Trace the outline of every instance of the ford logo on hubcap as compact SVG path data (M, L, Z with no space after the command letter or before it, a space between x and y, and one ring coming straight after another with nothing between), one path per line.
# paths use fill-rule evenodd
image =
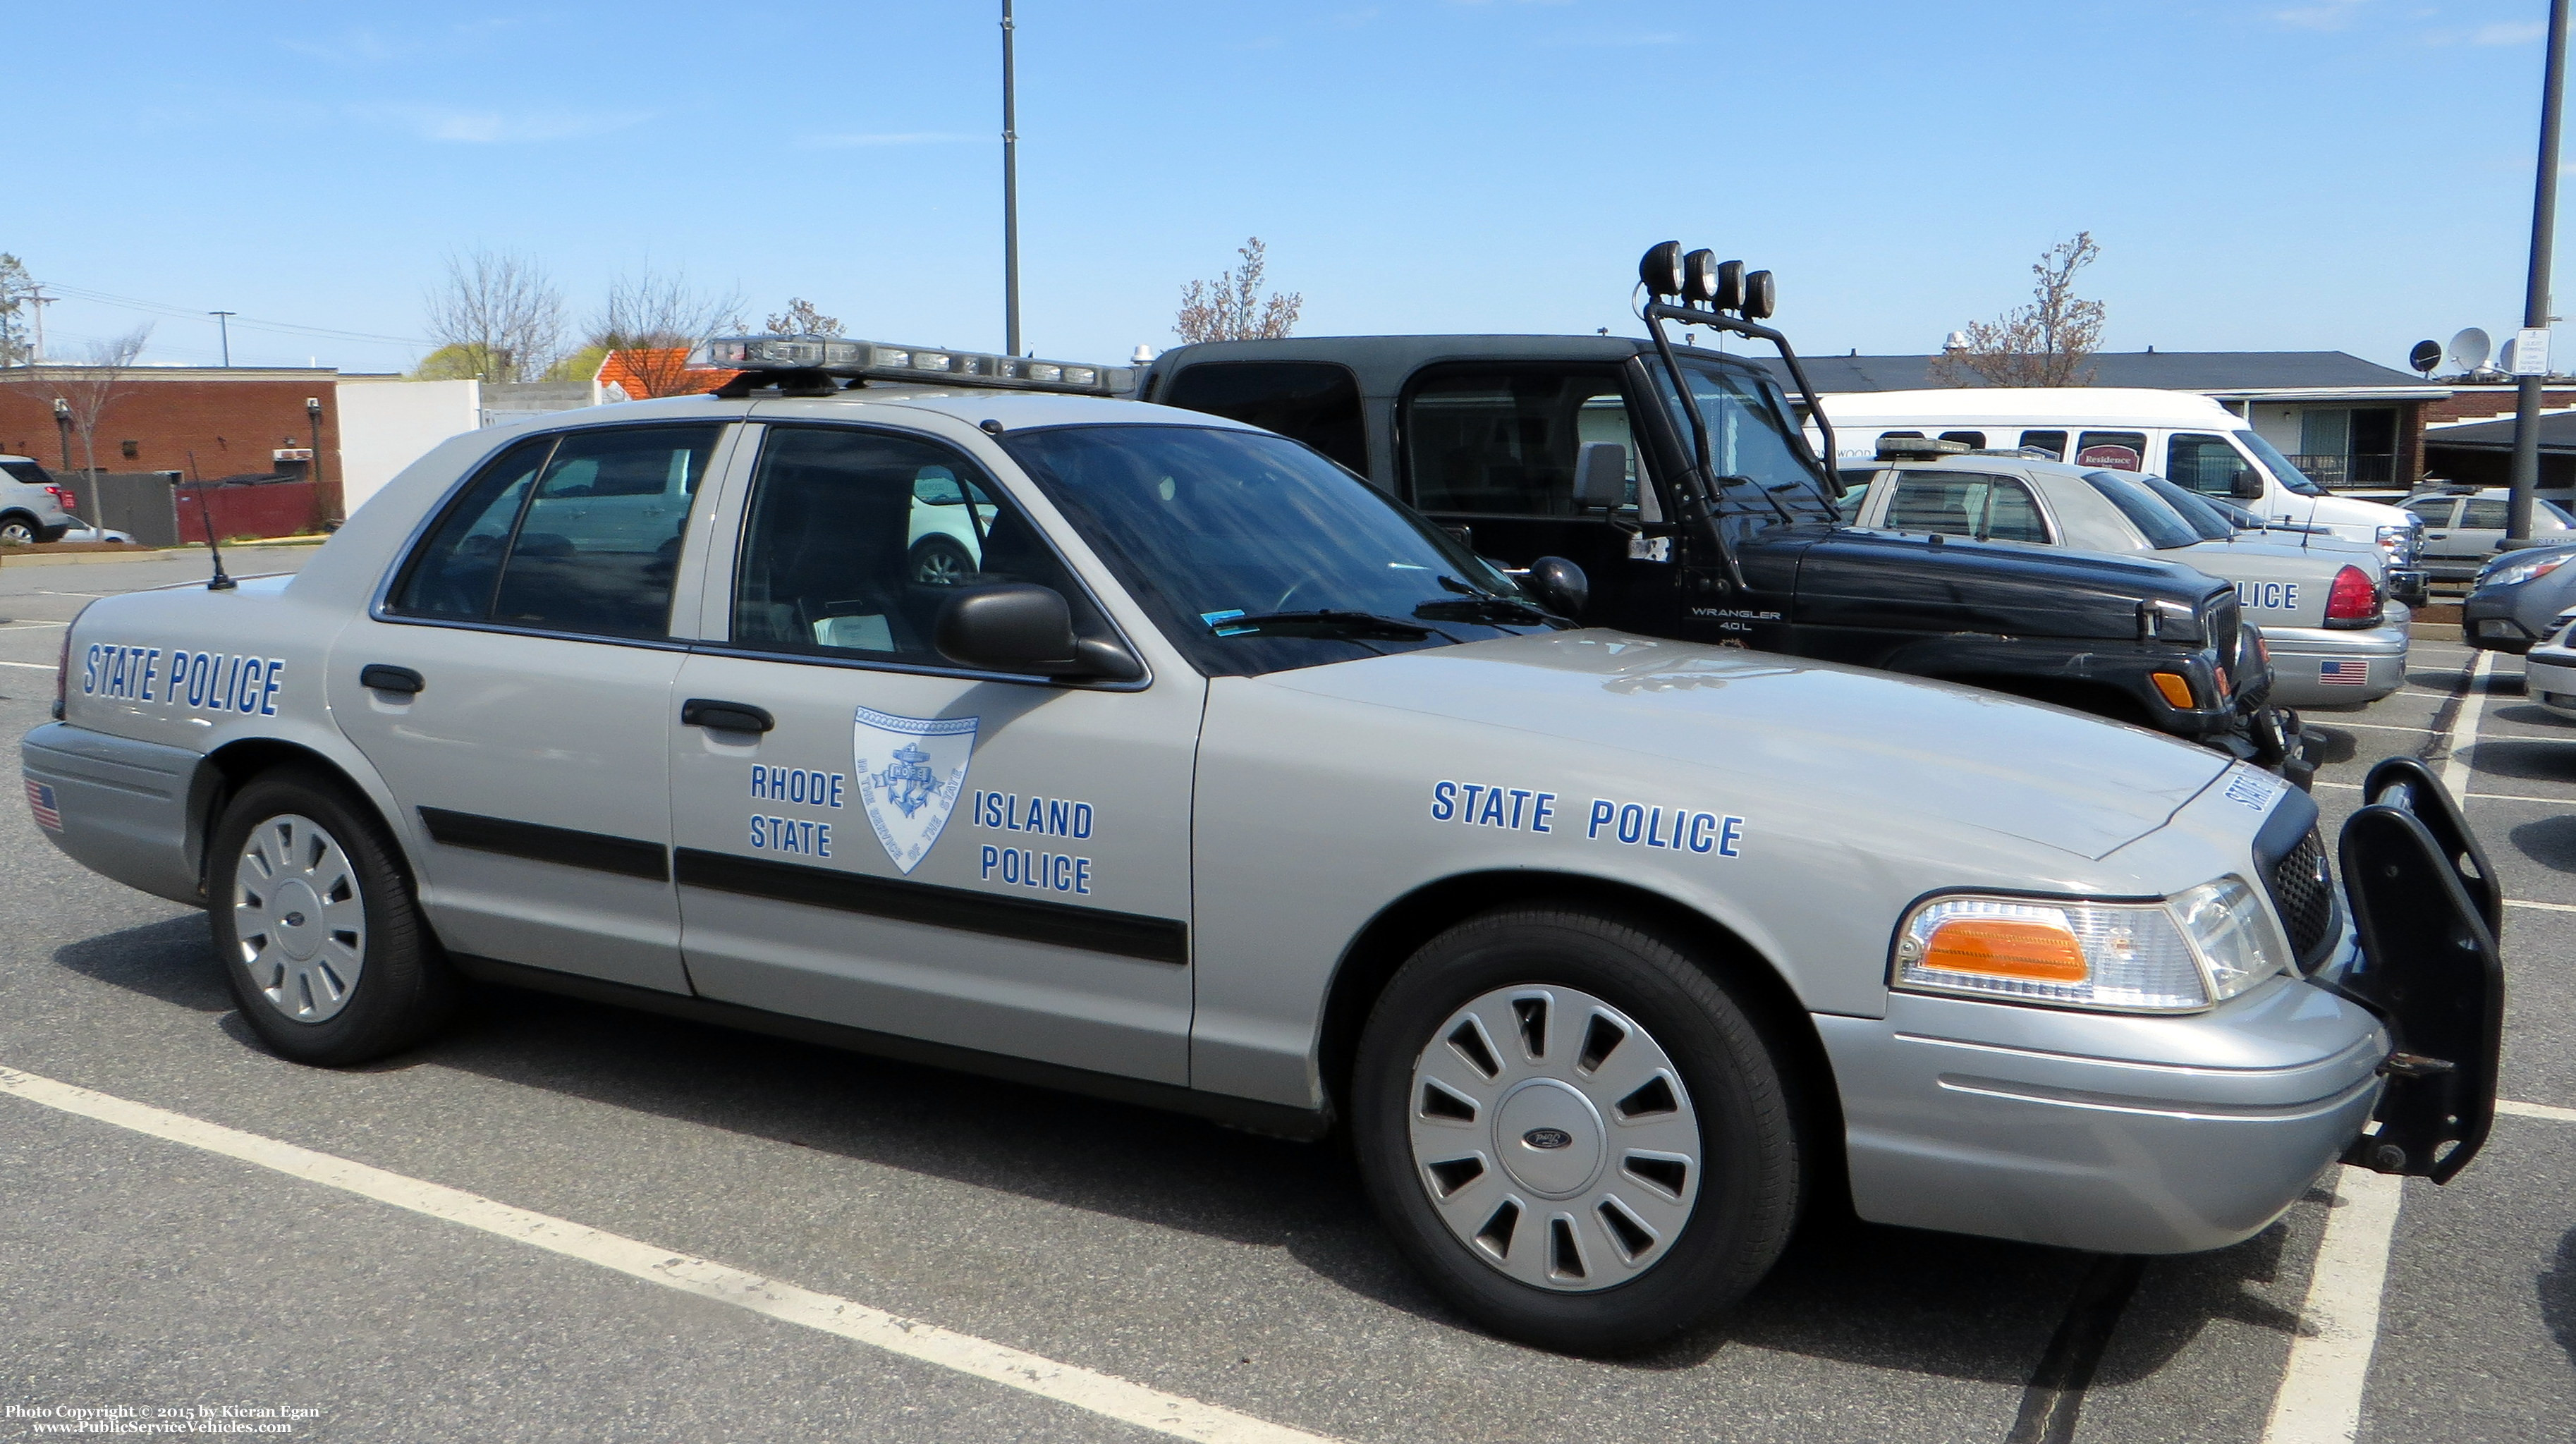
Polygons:
M1572 1136L1565 1130L1551 1127L1542 1127L1529 1130L1523 1136L1523 1142L1532 1149L1553 1150L1567 1148L1573 1141Z
M305 924L306 919L302 913L290 911L285 916L283 920L288 927L299 927Z

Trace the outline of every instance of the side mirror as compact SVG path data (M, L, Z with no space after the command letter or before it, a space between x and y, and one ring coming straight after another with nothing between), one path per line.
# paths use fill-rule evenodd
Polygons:
M1525 574L1524 583L1544 605L1564 616L1579 620L1588 602L1588 580L1582 569L1572 561L1556 556L1542 556L1533 561Z
M2261 474L2250 469L2237 472L2231 483L2231 495L2242 500L2259 500L2266 495L2265 479Z
M976 669L1072 678L1130 680L1143 676L1142 666L1121 648L1109 642L1076 636L1066 598L1051 588L1027 583L1004 583L963 589L946 599L933 627L936 650L953 662Z
M1623 444L1612 442L1588 442L1580 445L1574 477L1572 503L1578 513L1593 508L1614 510L1626 504L1627 450Z

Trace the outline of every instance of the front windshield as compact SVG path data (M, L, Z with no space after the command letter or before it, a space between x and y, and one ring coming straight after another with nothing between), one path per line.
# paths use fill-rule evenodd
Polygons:
M2166 550L2195 544L2202 539L2172 508L2127 476L2098 470L2084 473L2084 480L2114 504L2155 550Z
M1820 516L1824 511L1816 471L1779 390L1765 378L1686 362L1681 368L1690 385L1694 401L1709 430L1710 458L1720 497L1767 508L1769 504L1744 493L1757 487L1791 510ZM1667 402L1671 401L1670 380L1659 367L1653 369Z
M1173 425L1098 425L1006 433L1001 442L1090 543L1171 641L1207 675L1252 675L1557 626L1508 576L1470 553L1447 532L1301 444L1267 433Z
M2142 474L2133 478L2166 502L2202 540L2220 541L2231 540L2238 529L2236 523L2216 506L2198 494L2163 477L2150 474Z
M2250 452L2288 489L2304 496L2317 497L2325 495L2324 490L2296 467L2289 459L2255 431L2246 429L2233 432L2235 439Z

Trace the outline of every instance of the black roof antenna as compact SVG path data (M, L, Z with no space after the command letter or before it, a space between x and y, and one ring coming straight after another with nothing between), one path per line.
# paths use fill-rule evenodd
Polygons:
M213 573L206 585L206 590L219 591L235 589L238 583L225 571L201 480L197 479L197 464L192 448L187 453L192 483L195 487L201 522L213 560ZM178 477L173 472L172 479L175 492Z

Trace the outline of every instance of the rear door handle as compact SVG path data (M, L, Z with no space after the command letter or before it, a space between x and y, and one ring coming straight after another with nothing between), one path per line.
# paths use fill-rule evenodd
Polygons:
M420 673L409 668L387 664L368 664L362 668L359 679L363 687L373 690L406 694L417 694L425 690L425 681Z
M710 699L690 699L684 702L681 714L682 725L705 727L714 730L765 733L773 729L775 722L771 712L752 704Z

